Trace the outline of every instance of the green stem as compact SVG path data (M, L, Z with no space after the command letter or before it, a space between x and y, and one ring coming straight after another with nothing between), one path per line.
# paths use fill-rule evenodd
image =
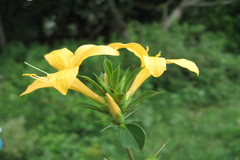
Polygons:
M129 160L135 160L134 156L130 148L126 148L127 153L129 158Z

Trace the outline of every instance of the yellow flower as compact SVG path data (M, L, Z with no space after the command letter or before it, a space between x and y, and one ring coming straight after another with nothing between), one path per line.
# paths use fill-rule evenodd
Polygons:
M119 43L112 43L108 45L114 49L118 49L125 48L134 53L141 61L141 65L142 69L138 74L135 79L132 85L127 93L127 97L131 96L141 85L147 78L151 76L158 77L162 75L166 69L166 64L170 64L173 63L189 70L196 73L198 76L199 74L199 70L195 63L189 60L185 59L166 59L162 57L161 58L159 53L155 56L149 56L148 53L148 46L145 50L140 44L136 43L129 43L125 44Z
M92 91L78 79L76 77L78 73L79 67L83 61L87 58L91 56L100 55L107 55L118 56L119 52L107 46L99 46L88 44L90 45L82 45L76 50L74 54L66 48L55 50L44 56L48 63L52 66L58 70L58 72L50 74L39 69L31 65L30 66L41 71L47 75L43 77L40 77L35 74L24 74L25 76L29 76L36 79L31 85L29 85L25 92L23 92L20 96L30 93L37 89L49 87L53 87L57 90L64 95L66 95L69 88L70 89L75 90L94 100L98 101L103 102L103 99L98 95Z

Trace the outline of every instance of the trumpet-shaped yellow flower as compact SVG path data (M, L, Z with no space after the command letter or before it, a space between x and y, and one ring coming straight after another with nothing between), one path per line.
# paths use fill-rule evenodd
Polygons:
M24 74L25 76L29 76L36 79L20 96L30 93L37 89L48 87L53 87L57 90L64 95L66 95L69 88L70 89L75 90L94 100L102 102L105 101L101 97L92 91L78 79L76 77L78 73L79 67L83 61L87 58L91 56L100 55L107 55L118 56L119 52L110 47L106 46L99 46L88 44L90 45L82 45L76 50L74 54L66 48L61 49L53 51L48 54L44 56L48 63L52 66L58 70L58 72L50 74L39 69L31 65L30 66L43 72L47 75L43 77L40 77L35 74Z
M120 43L116 42L118 43L112 43L108 45L113 48L119 50L117 49L125 48L134 53L141 61L141 65L142 69L138 74L135 79L127 94L127 97L131 96L140 86L146 79L152 75L152 76L157 77L161 76L167 68L166 69L166 64L170 64L173 63L189 70L196 73L198 76L199 74L199 70L195 63L189 60L185 59L166 59L162 57L161 58L159 53L155 56L149 56L148 53L148 46L145 50L140 44L136 43L130 43L124 44Z

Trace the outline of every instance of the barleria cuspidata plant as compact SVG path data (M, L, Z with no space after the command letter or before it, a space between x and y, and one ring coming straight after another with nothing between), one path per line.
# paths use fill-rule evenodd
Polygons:
M156 91L144 91L135 97L134 94L147 78L151 76L160 77L166 70L166 64L170 64L173 63L194 72L198 75L199 71L198 68L194 62L184 59L165 59L158 54L155 56L148 56L148 46L146 50L139 43L129 43L125 44L121 43L112 43L106 46L102 45L101 46L93 45L81 45L75 52L75 54L65 48L53 51L44 56L49 64L58 70L56 73L48 73L38 68L27 63L25 63L47 75L41 77L34 74L24 74L25 76L29 76L36 79L21 95L25 95L41 88L52 87L56 89L65 96L69 88L81 93L95 102L96 103L78 103L77 106L94 110L109 116L109 125L101 131L114 127L118 129L118 135L121 145L125 148L130 160L134 160L134 155L131 149L136 148L142 150L145 144L146 135L144 129L131 119L131 115L135 113L139 108L135 105L143 100L158 94L160 93ZM105 55L117 56L120 54L118 50L123 48L127 49L140 59L141 63L140 67L133 70L128 69L124 72L121 71L121 66L114 67L111 62L107 59L104 60L103 65L104 72L99 75L94 74L95 78L94 79L84 75L78 75L80 66L85 59L92 56ZM96 91L94 91L87 87L79 78L83 79L92 85ZM157 159L159 151L155 154L151 154L147 159Z

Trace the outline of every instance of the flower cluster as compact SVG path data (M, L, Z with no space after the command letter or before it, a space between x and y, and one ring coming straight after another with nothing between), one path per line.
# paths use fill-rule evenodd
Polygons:
M74 54L66 48L52 51L44 56L47 62L59 71L52 73L48 73L37 68L27 63L29 65L43 72L46 76L41 77L34 74L22 74L25 76L29 76L36 79L21 95L25 95L41 88L52 87L54 88L64 95L66 95L69 89L77 91L95 101L101 107L97 107L94 109L110 115L117 124L121 124L126 116L125 112L126 112L129 105L131 104L132 96L145 80L151 76L158 77L162 75L167 70L166 64L170 64L173 63L194 72L198 75L199 73L198 68L194 62L184 59L165 59L158 54L155 56L149 56L148 51L149 51L148 46L146 49L137 43L129 43L125 44L121 43L112 43L108 45L95 45L89 44L80 46L75 52ZM141 63L140 69L139 69L137 74L130 74L128 78L124 76L120 81L118 76L116 79L113 74L118 70L113 71L113 68L109 67L112 63L106 62L105 73L101 81L101 77L97 77L99 84L85 75L85 78L97 86L97 88L101 90L101 94L98 94L92 90L80 80L77 77L82 62L89 57L94 56L101 55L120 56L119 50L123 48L127 49L140 59ZM115 86L120 86L117 88L123 88L121 91L117 92Z

